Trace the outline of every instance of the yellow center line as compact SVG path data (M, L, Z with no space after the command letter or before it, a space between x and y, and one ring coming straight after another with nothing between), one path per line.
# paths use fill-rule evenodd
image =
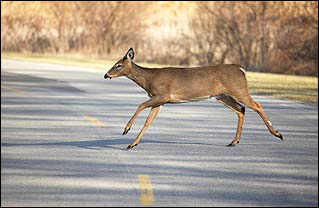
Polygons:
M91 122L97 126L106 126L103 122L99 121L96 119L92 117L86 115L82 117L86 118L85 119Z
M151 206L153 203L154 198L153 194L152 185L150 179L151 178L147 175L138 175L138 180L140 191L140 204L146 206Z
M1 88L7 89L8 90L13 91L17 93L22 94L27 93L25 91L16 89L11 87L6 86L1 84Z

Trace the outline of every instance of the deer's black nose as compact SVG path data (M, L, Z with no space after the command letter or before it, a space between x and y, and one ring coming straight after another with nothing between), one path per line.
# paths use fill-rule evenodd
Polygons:
M105 79L110 78L112 77L108 76L107 72L104 76Z

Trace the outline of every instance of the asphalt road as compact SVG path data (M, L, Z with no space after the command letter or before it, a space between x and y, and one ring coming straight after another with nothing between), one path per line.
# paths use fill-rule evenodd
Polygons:
M253 96L261 104L272 123L283 135L285 140L281 141L270 134L259 116L250 109L246 109L246 114L241 143L232 148L226 147L235 135L237 123L237 115L214 99L198 102L164 106L155 120L143 137L139 145L132 150L126 150L127 145L131 143L141 128L149 111L148 109L142 112L127 135L121 135L126 124L140 103L148 99L147 94L130 80L123 78L108 80L103 79L105 71L67 66L5 60L1 60L1 206L196 206L318 206L318 107L300 104L295 102L271 99L267 97Z

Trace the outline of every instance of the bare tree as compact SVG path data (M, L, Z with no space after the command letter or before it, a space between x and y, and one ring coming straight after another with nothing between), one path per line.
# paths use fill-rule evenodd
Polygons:
M224 47L218 40L215 29L216 18L212 18L208 13L201 13L194 16L191 20L189 24L189 29L190 29L188 33L183 33L184 40L180 44L180 46L185 53L189 58L189 62L195 63L199 65L209 65L219 63L224 63L225 56L229 52L228 48Z
M253 69L256 71L267 71L271 70L279 72L285 72L297 74L308 74L317 75L318 67L318 2L253 2L249 1L245 2L197 2L197 15L193 16L190 27L192 32L185 36L184 49L188 54L196 59L198 64L203 64L233 62L239 63L249 69Z
M7 9L2 9L1 20L2 25L1 34L1 48L4 50L10 49L16 51L26 50L30 51L29 47L33 44L35 46L40 45L41 39L46 40L46 50L36 47L32 48L32 52L39 52L68 53L75 51L79 52L81 51L88 54L99 54L97 55L109 54L120 46L125 47L128 45L138 47L139 38L143 29L142 19L144 18L144 11L149 3L145 2L101 1L73 1L67 2L52 1L48 2L9 2L0 4ZM29 8L32 12L26 15ZM38 8L34 10L36 4ZM6 12L6 10L11 10L11 12Z
M283 4L278 11L280 18L279 20L280 24L275 33L276 38L274 39L275 47L273 60L273 64L277 66L278 72L305 75L313 75L318 76L318 2L293 2L289 4ZM285 59L285 63L281 61Z
M199 2L198 7L201 14L206 13L210 16L210 20L215 22L212 31L215 35L215 39L225 48L227 58L233 61L239 62L248 68L256 67L256 63L264 64L266 56L265 55L267 47L267 36L265 31L264 24L266 5L264 2ZM263 55L259 55L261 51Z

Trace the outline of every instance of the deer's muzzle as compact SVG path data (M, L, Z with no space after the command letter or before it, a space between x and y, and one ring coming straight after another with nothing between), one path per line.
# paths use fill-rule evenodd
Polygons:
M110 78L111 80L111 77L106 73L104 76L105 79Z

